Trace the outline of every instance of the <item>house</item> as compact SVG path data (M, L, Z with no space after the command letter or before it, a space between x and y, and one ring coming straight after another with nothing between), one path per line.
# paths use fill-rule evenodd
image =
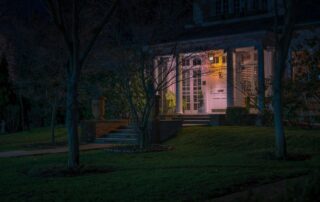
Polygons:
M271 96L271 80L274 63L275 51L274 23L275 9L274 0L195 0L193 4L193 20L185 26L185 31L176 42L159 43L156 47L158 54L155 60L157 67L157 76L158 82L165 80L166 86L160 93L161 100L160 106L162 114L196 115L201 114L225 114L227 108L236 107L241 107L249 109L250 113L257 113L270 105L267 98ZM305 12L299 20L300 33L306 28L301 25L319 25L319 19ZM288 59L287 77L292 74L293 68ZM282 1L278 1L278 8L282 8ZM315 10L309 13L320 15ZM284 9L280 9L280 16Z

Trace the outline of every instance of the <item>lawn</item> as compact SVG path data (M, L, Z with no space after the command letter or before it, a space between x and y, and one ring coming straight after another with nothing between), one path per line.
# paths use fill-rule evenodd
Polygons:
M47 128L36 128L38 129L28 130L23 132L12 134L0 135L0 151L19 150L29 150L40 149L44 147L49 147L54 145L51 145L51 131ZM56 130L56 143L57 145L61 145L66 144L66 129L61 127L57 127Z
M291 157L290 161L279 161L274 159L272 155L274 140L272 128L238 127L193 127L183 129L176 138L165 143L172 146L174 150L165 152L132 154L109 153L105 151L97 151L85 152L81 154L81 163L89 167L110 169L112 172L100 173L90 173L85 175L70 177L45 177L36 175L42 170L65 165L67 158L66 154L4 159L0 159L0 201L129 201L202 201L232 192L242 190L249 186L253 186L282 179L306 174L320 167L320 130L287 129L287 135L288 151ZM34 136L44 141L37 132L32 131L27 139L23 134L15 134L10 137L0 135L1 149L5 148L2 138L12 146L6 148L13 148L15 144L22 148L24 143L29 145ZM21 140L17 141L22 136L25 143ZM46 134L43 129L42 134Z

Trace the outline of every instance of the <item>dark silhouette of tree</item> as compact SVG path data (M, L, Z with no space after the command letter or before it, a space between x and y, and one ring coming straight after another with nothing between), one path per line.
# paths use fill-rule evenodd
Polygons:
M125 4L121 4L118 20L115 24L121 25L114 28L112 33L115 40L115 45L109 52L110 61L114 61L115 69L122 87L121 93L126 97L130 110L131 120L139 136L139 147L144 148L150 144L151 136L152 135L155 116L156 95L167 89L170 86L175 84L176 74L175 75L177 54L177 42L178 38L183 31L183 27L185 24L185 15L189 10L191 2L187 1L153 0L154 1L136 0L127 0ZM155 61L159 53L155 45L164 41L173 41L172 46L169 51L171 55L175 55L165 68L159 61Z
M82 69L87 58L104 27L110 20L116 10L118 0L108 2L109 4L109 10L104 6L103 18L97 19L92 17L88 18L92 25L93 20L95 25L92 29L85 27L80 20L83 15L87 15L89 13L97 13L99 14L97 6L106 4L97 4L93 6L87 5L85 3L93 3L90 1L86 1L70 0L66 1L58 0L46 0L50 12L56 26L62 35L64 40L65 45L68 52L68 60L66 64L66 68L67 76L66 80L67 90L66 98L67 102L66 107L66 124L68 136L68 145L69 149L68 164L68 168L73 170L78 168L79 164L79 149L78 126L78 88ZM87 35L86 36L82 35L84 31ZM93 8L90 11L89 8ZM84 3L84 5L79 4Z
M0 66L0 120L1 122L0 123L5 122L6 117L7 107L13 102L15 94L14 96L14 93L13 88L11 83L9 74L8 65L7 59L5 54L3 53L1 57ZM0 131L3 132L5 131Z
M275 153L277 158L281 159L285 159L287 155L286 141L283 123L283 107L282 103L283 89L282 83L286 67L286 63L288 56L289 50L293 35L295 24L296 8L297 4L297 0L289 0L291 1L283 0L274 0L275 14L274 28L275 34L275 46L276 50L275 57L275 63L273 73L273 105L274 113L275 135ZM284 8L284 14L280 16L280 10ZM279 5L280 2L283 6L281 8Z
M287 79L285 83L284 96L285 119L292 125L296 125L312 127L316 121L316 115L320 105L320 44L319 31L311 29L309 30L305 30L296 35L301 36L302 40L297 40L292 48L293 51L291 60L292 70L292 78ZM305 33L308 33L307 37L303 37Z

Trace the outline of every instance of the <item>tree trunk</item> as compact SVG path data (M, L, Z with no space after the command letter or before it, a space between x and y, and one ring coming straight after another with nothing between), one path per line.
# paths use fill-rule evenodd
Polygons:
M57 143L55 141L55 132L56 116L56 110L57 102L55 99L52 105L51 118L51 143L53 144Z
M71 170L77 170L79 166L80 161L79 154L79 149L78 126L78 85L79 77L81 69L79 53L80 49L79 36L79 3L77 0L73 0L72 11L73 10L71 35L72 43L70 55L70 67L68 71L67 90L67 106L66 117L68 136L68 143L69 151L68 168Z
M19 93L19 97L20 109L20 113L21 119L20 117L21 123L20 122L21 126L21 130L24 131L25 129L25 124L24 119L25 121L24 116L25 118L24 109L24 105L22 96L20 92Z
M78 127L78 111L77 94L78 80L75 75L70 79L68 80L67 85L67 98L66 119L66 124L68 136L68 146L69 152L68 157L68 168L72 170L76 170L78 168L79 164L79 148Z
M286 143L284 129L283 124L283 120L282 99L282 70L281 70L285 64L284 60L285 61L282 57L282 53L280 49L279 52L276 57L276 62L274 71L273 88L273 97L274 119L275 129L276 149L275 147L276 157L279 159L285 159L286 157Z

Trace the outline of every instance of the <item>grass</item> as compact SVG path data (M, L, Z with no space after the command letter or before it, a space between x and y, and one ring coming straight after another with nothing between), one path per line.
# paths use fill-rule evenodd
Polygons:
M18 133L12 134L10 134L0 135L0 151L17 150L28 150L39 149L43 147L50 147L51 135L51 131L47 128L36 128L38 129L34 129ZM65 144L66 142L66 132L65 128L59 127L57 127L56 132L56 141L58 145Z
M81 161L85 166L98 168L109 172L91 172L81 175L69 176L41 177L37 176L37 172L63 167L67 161L67 155L63 154L16 158L0 159L0 201L128 201L201 201L244 189L249 186L253 186L285 178L307 174L320 166L320 130L287 129L287 135L288 151L291 156L306 156L311 157L301 161L276 161L272 156L274 141L272 128L238 127L194 127L183 129L178 136L166 143L175 147L173 151L150 153L129 154L121 153L109 153L101 151L82 152ZM11 137L12 144L11 149L15 144L19 147L23 145L22 141L14 142L23 134L16 134ZM8 137L0 136L1 149L5 148L2 141L3 137L8 143ZM39 142L45 141L35 132L28 137L39 137ZM45 129L41 130L44 135Z

